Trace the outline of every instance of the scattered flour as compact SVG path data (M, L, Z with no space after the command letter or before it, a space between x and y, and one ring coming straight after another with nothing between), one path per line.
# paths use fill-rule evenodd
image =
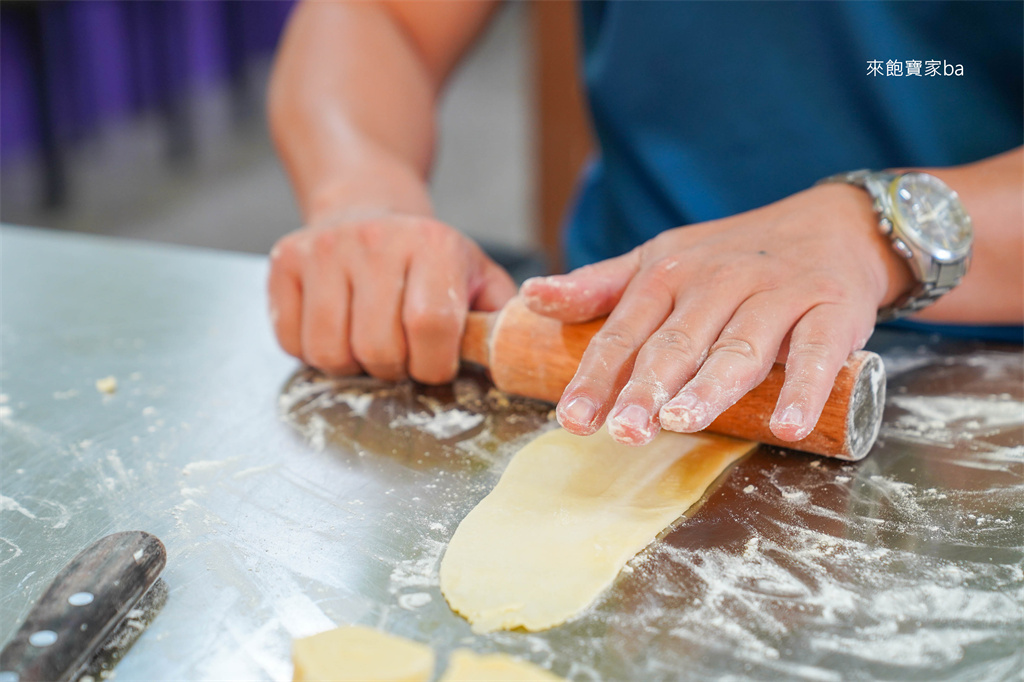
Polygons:
M401 416L394 419L389 424L390 428L409 427L417 428L441 440L450 439L466 433L480 426L484 421L485 415L463 411L458 409L450 409L435 413L415 413Z
M418 558L409 559L398 562L390 574L389 587L389 592L395 595L406 594L411 592L420 593L428 589L438 589L438 574L441 557L446 547L446 542L424 538L421 544Z
M418 592L416 593L404 594L398 597L398 603L401 608L408 610L413 610L424 606L432 601L431 595L424 592Z
M190 476L198 474L207 474L221 469L237 461L241 458L237 456L219 460L201 460L189 463L182 468L182 474L186 476Z
M1024 424L1024 402L1004 394L985 397L948 395L929 396L894 395L889 398L889 402L903 411L895 420L890 420L883 424L880 435L884 439L900 440L951 449L966 449L970 452L999 450L1003 456L1013 457L1009 449L989 446L983 440L985 436L1001 432L1007 428Z
M37 519L35 515L12 498L0 494L0 512L5 511L15 511L30 519Z
M10 540L0 537L0 567L1 567L23 554L23 550L17 545ZM36 571L31 571L26 577L30 576Z
M108 491L112 491L119 485L127 485L131 483L132 479L131 473L127 470L119 456L117 450L110 450L107 454L105 460L113 476L104 476L103 480L104 486Z
M373 394L369 393L358 393L344 392L335 395L334 400L335 404L343 404L347 406L353 415L363 417L367 415L370 406L374 398Z
M891 379L898 376L929 365L935 361L936 357L933 351L925 345L913 351L895 352L888 353L882 358L887 378Z
M327 378L312 371L304 371L295 375L278 398L279 418L299 433L313 450L323 450L332 441L342 441L355 446L360 454L369 442L371 451L396 454L408 448L410 430L436 439L436 445L422 443L409 461L421 466L432 457L457 455L466 459L494 462L513 451L522 438L535 436L540 428L546 428L549 405L505 395L489 387L482 374L468 372L443 389L424 391L410 382L388 383L366 377Z
M781 494L784 500L793 504L801 504L806 503L809 499L809 495L805 490L792 488L782 489Z
M322 377L316 377L303 381L295 381L278 398L279 413L283 415L291 412L301 405L304 409L329 407L333 405L346 405L354 416L365 417L375 397L373 391L359 390L339 390L340 380L334 380Z
M312 414L307 423L307 428L305 433L306 439L314 451L319 452L323 452L326 446L328 435L333 429L329 423L319 414Z
M925 424L939 428L946 428L958 422L966 422L961 425L976 430L1001 427L1007 425L1024 423L1024 402L1007 397L993 396L982 398L971 396L919 396L897 395L891 397L890 402L906 411L911 418L904 421Z
M1020 627L1019 604L1024 592L1020 567L936 559L900 549L873 546L853 538L840 538L794 524L786 526L783 538L750 537L738 553L719 548L684 549L663 542L650 550L654 556L646 573L652 595L633 607L637 630L657 629L671 623L671 637L686 641L707 643L762 666L777 659L786 679L819 679L822 669L804 669L801 660L831 651L871 663L939 669L958 663L969 647L1003 639L1008 628ZM795 656L786 648L795 646L805 653ZM800 632L800 640L792 641L792 632Z
M34 512L11 497L0 495L0 512L7 511L17 512L28 519L46 524L48 528L58 530L67 527L71 517L71 513L65 505L53 500L31 497L23 498L24 503L35 509Z
M280 466L276 463L273 463L264 465L251 467L237 472L232 475L232 479L241 479L245 478L272 470Z

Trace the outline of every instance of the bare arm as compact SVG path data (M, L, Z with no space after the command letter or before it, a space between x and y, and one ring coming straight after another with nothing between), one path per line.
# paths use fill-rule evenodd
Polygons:
M298 197L307 227L285 237L274 249L268 290L277 338L286 351L327 372L344 374L365 371L388 380L408 375L426 382L447 381L457 368L458 340L468 307L498 307L515 291L510 279L467 238L433 218L426 180L434 148L436 104L443 81L495 11L494 2L457 0L416 2L305 2L297 8L289 24L274 69L268 101L272 133Z
M917 319L940 322L987 324L1020 324L1024 313L1024 148L1016 149L975 163L949 168L924 170L939 177L958 193L975 227L975 240L971 268L958 287L918 315Z
M350 196L353 205L430 214L425 182L433 154L436 100L445 78L485 24L496 6L492 2L453 2L306 2L298 7L290 21L276 62L270 88L269 105L272 134L294 185L305 217L310 221L324 205L333 205L341 195Z

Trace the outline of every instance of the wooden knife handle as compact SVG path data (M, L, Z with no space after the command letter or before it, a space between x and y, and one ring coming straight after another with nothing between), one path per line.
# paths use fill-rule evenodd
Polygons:
M462 358L487 367L496 386L507 392L557 403L574 374L590 340L603 324L603 319L580 324L566 324L531 312L520 299L514 299L499 313L470 313L462 345ZM776 364L764 381L716 419L707 431L849 460L858 460L866 455L875 441L880 427L885 394L884 366L879 356L866 350L853 353L840 372L816 428L806 438L795 442L781 441L772 434L769 425L785 376L784 366Z
M24 682L62 682L75 679L110 634L156 579L167 561L163 544L155 537L139 530L108 535L82 551L61 571L39 599L14 637L0 653L0 674Z

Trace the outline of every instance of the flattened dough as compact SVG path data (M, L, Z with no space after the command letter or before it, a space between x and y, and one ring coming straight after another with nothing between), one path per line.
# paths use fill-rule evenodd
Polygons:
M293 642L294 682L334 681L387 682L427 682L432 678L434 667L434 654L429 646L359 625L338 628Z
M439 682L563 682L563 678L558 677L547 671L530 663L502 654L479 655L467 650L456 650L451 656L448 669Z
M514 456L495 488L458 526L440 566L440 586L451 607L469 620L477 632L519 628L537 631L559 625L581 612L612 583L624 564L702 497L706 489L733 463L757 444L708 434L692 435L663 432L648 445L634 448L614 442L604 429L589 437L578 437L558 428L535 439Z

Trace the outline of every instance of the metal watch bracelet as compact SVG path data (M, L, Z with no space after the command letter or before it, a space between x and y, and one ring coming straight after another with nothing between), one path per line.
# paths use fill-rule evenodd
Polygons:
M929 306L954 287L958 283L962 273L958 266L935 262L938 270L936 279L929 281L917 280L915 286L908 292L896 299L893 303L877 310L876 322L885 322L908 316ZM898 174L862 169L833 175L817 181L815 185L834 183L844 183L865 189L872 198L873 207L878 218L878 229L885 237L892 239L893 224L890 217L886 215L882 204L877 197L877 193L882 191L897 178ZM893 249L906 259L911 256L910 250L902 240L897 239L890 242Z

